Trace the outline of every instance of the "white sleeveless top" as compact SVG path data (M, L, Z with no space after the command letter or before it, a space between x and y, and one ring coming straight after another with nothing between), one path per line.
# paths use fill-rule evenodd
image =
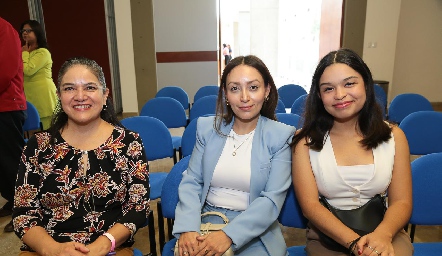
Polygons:
M325 143L323 149L319 152L311 149L309 150L310 160L312 168L318 188L319 194L325 196L330 204L337 208L346 210L356 208L362 206L375 195L386 191L391 181L394 161L395 149L395 144L393 134L391 134L390 140L381 144L376 148L372 150L374 159L374 170L366 174L370 177L362 185L352 185L343 178L338 168L330 138L328 132L325 136Z

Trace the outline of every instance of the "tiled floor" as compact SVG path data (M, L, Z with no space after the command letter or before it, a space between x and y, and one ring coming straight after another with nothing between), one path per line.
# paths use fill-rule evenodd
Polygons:
M10 221L10 217L2 217L0 220L0 256L13 255L18 255L21 242L14 233L4 233L3 230L4 226ZM442 242L442 226L418 226L416 229L415 242L424 242L437 241ZM305 231L303 230L293 228L281 227L288 246L301 245L305 243ZM140 249L145 254L150 252L148 236L148 228L146 227L139 230L135 237L136 242L135 242L134 247ZM168 172L173 166L173 159L163 159L161 160L157 160L150 163L150 172ZM156 215L156 201L151 202L151 207ZM182 133L181 129L175 129L171 131L173 135ZM0 197L0 207L5 203L4 199ZM157 246L157 255L159 255L159 246ZM154 217L157 221L157 216Z

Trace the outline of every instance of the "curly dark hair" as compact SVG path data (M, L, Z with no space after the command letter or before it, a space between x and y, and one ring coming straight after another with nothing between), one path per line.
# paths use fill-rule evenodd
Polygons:
M95 75L103 87L103 92L107 91L106 90L106 84L104 74L101 67L96 61L89 59L85 57L75 57L69 59L63 63L59 71L58 75L57 88L57 92L60 93L60 88L62 80L67 71L73 67L78 65L83 66L88 69L91 73ZM51 134L51 138L54 138L56 133L63 130L68 120L68 115L63 111L60 100L59 100L53 114L50 127L47 131ZM108 95L106 102L106 107L101 111L100 116L103 120L115 126L123 127L118 118L114 110L111 98Z
M43 29L39 22L35 20L28 20L24 22L23 22L20 27L20 31L22 31L22 30L25 25L29 25L34 33L36 37L37 41L37 48L45 48L49 50L49 48ZM22 35L20 32L20 36L22 37Z
M306 138L306 145L313 149L318 151L322 150L326 133L331 129L334 123L334 117L327 112L320 97L320 86L319 81L325 69L331 65L337 63L345 64L353 69L362 76L364 83L366 95L366 100L358 116L358 124L361 132L364 138L359 142L368 149L376 148L380 143L388 141L391 137L391 128L385 123L380 105L376 101L374 90L374 84L371 72L366 64L359 55L349 49L340 49L331 52L322 58L317 66L312 79L312 83L309 94L306 101L306 105L304 115L304 123L302 128L299 133L294 136L291 146L296 145L301 139Z
M267 67L261 59L256 56L252 55L246 56L239 56L231 60L225 68L221 77L220 83L220 87L218 93L217 104L216 109L215 128L218 133L220 133L220 128L223 121L226 125L232 122L234 114L233 110L226 104L224 92L226 89L226 85L227 77L232 70L236 67L240 65L246 65L254 68L260 73L263 78L265 86L270 86L270 92L266 101L263 105L260 113L261 115L273 120L276 120L275 111L278 100L278 94L276 86L274 81Z

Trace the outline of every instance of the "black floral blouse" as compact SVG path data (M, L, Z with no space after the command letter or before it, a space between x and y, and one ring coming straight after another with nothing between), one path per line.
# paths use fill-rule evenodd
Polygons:
M16 234L20 239L31 227L41 226L58 242L74 241L86 244L91 243L116 223L121 223L130 230L131 236L125 244L131 245L137 229L145 224L149 210L149 178L148 165L141 139L138 134L116 126L111 135L104 144L94 150L82 151L71 146L65 142L58 132L54 144L49 144L50 134L46 132L37 133L28 142L21 157L15 192L13 221ZM82 158L82 154L87 154L86 171L85 175ZM24 244L21 250L33 250Z

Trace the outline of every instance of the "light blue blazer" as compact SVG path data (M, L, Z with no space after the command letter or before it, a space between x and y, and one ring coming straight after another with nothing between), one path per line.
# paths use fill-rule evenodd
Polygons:
M259 237L271 256L288 255L285 242L277 219L285 199L288 188L291 182L291 151L289 145L296 128L260 116L255 131L252 144L251 167L250 201L248 208L231 221L223 230L233 240L232 249L237 250L254 238ZM192 153L188 169L183 174L183 178L179 186L179 202L176 209L173 233L177 238L183 232L195 231L199 232L201 221L200 215L206 199L214 170L224 147L227 137L218 134L214 128L214 116L209 117L202 117L198 118L196 144ZM222 134L228 135L233 125L233 121L229 124L221 127Z

